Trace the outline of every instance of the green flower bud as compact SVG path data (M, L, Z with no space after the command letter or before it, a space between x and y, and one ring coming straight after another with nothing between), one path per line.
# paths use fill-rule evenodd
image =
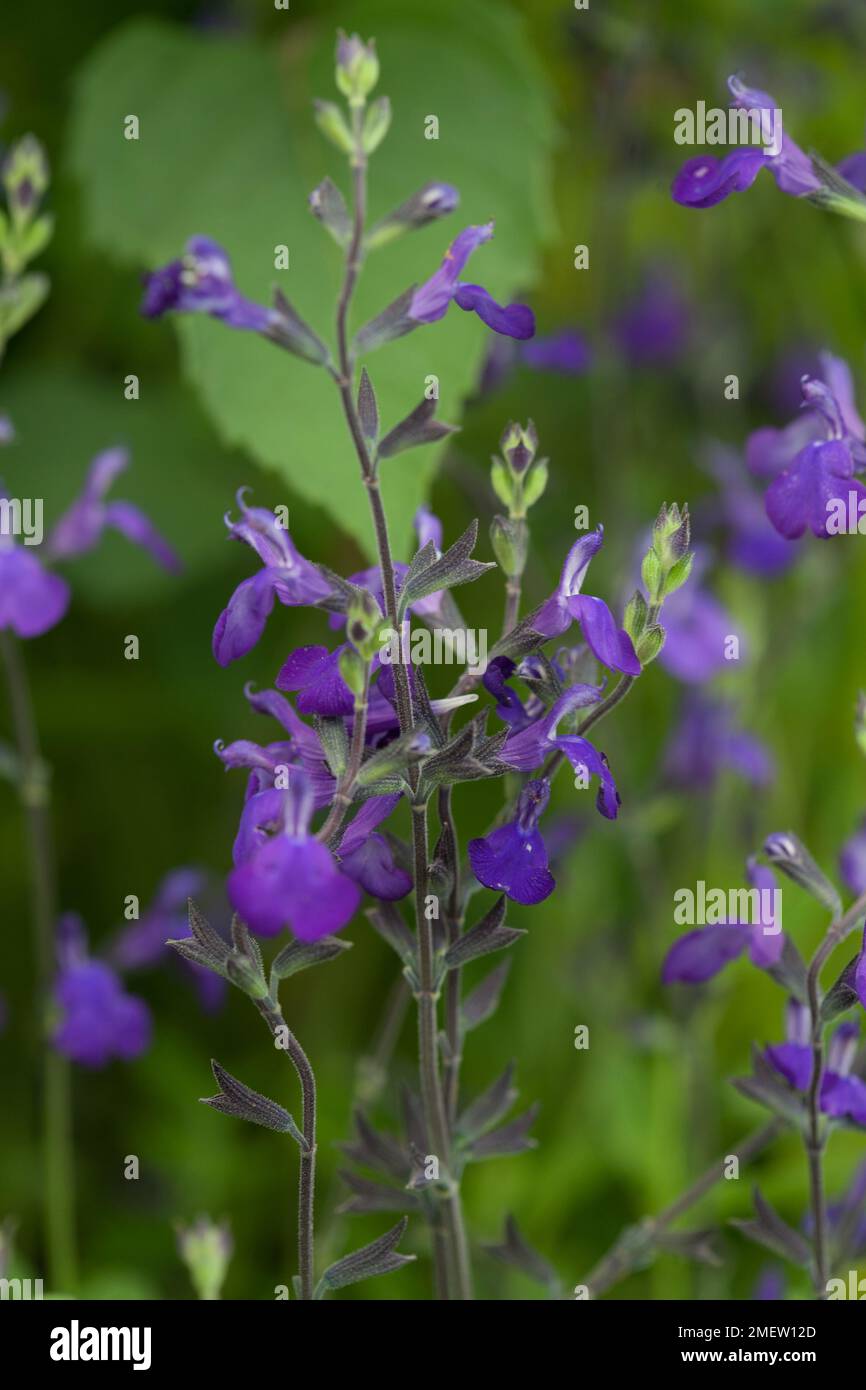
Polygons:
M13 222L20 225L32 219L49 184L49 170L43 147L33 135L26 135L13 146L4 163L2 177Z
M654 624L646 629L635 644L636 655L642 666L648 665L657 657L663 646L665 638L665 630L658 624Z
M190 1227L178 1227L177 1240L179 1253L189 1273L192 1284L200 1300L211 1301L219 1299L233 1250L233 1244L228 1223L215 1224L209 1217L201 1216Z
M663 580L662 565L656 552L652 547L646 554L642 563L641 572L641 578L650 600L654 604L659 602L661 597L661 587Z
M546 459L537 462L532 466L522 488L523 509L527 510L544 494L548 479L548 464Z
M515 488L511 477L507 469L500 459L493 457L491 471L491 483L498 499L511 511L515 500Z
M372 154L382 142L388 132L391 122L391 105L388 97L384 96L377 99L369 108L366 114L362 134L362 148L365 154Z
M350 602L347 611L346 634L355 651L361 656L366 664L377 654L380 646L380 634L384 620L384 616L375 597L368 590L359 590ZM348 685L352 683L344 676Z
M502 571L509 578L522 575L525 567L528 544L528 529L524 520L515 520L496 515L491 523L490 530L490 537L493 550Z
M354 648L347 648L341 652L339 659L339 667L340 675L355 697L362 697L365 688L368 663Z
M663 598L669 597L687 581L693 565L694 553L688 552L675 562L665 578L663 588Z
M634 642L639 638L644 631L648 612L648 608L642 593L637 589L626 606L624 617L624 628Z
M537 432L533 422L529 420L525 428L513 422L506 427L500 442L500 449L512 473L517 476L524 474L534 460L538 445Z
M356 151L355 139L340 108L333 102L317 100L314 103L314 115L316 123L322 132L337 148L350 155L354 155Z
M341 29L338 36L336 55L337 63L335 77L337 87L353 106L362 106L378 81L379 73L379 63L374 39L365 44L356 33L348 38Z

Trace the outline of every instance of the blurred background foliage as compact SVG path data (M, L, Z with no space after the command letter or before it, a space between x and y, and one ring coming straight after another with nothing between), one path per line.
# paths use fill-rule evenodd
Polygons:
M779 383L796 399L797 362L826 346L848 358L866 404L864 230L780 194L769 177L706 214L674 206L668 185L685 152L673 143L673 112L682 105L723 105L730 71L775 94L795 139L835 161L864 145L866 11L859 0L600 4L584 12L547 0L493 6L295 3L287 13L260 2L16 6L4 14L0 69L6 141L32 129L49 149L58 232L44 260L54 292L3 363L0 403L18 431L1 464L11 495L43 495L48 518L69 502L97 448L127 441L134 460L121 492L142 504L186 559L179 584L113 538L70 572L75 598L69 619L27 648L45 750L53 766L62 906L83 912L95 949L112 935L128 893L146 902L171 866L196 863L212 873L218 905L243 789L213 758L213 740L263 735L241 694L245 680L269 685L290 646L324 639L315 614L278 608L258 649L226 671L209 654L212 623L252 557L225 542L222 516L245 483L262 505L288 504L299 549L349 574L369 551L362 496L334 401L312 369L210 321L158 326L139 319L139 274L201 231L227 241L246 292L266 293L277 242L290 245L286 290L318 325L335 292L336 252L305 209L306 193L337 165L309 119L309 98L330 95L330 50L337 24L377 36L395 125L373 168L373 209L381 213L433 176L459 184L464 202L453 227L495 216L498 232L477 274L499 296L528 298L544 333L575 326L593 346L592 367L579 377L514 368L494 390L477 389L487 336L463 314L386 349L371 365L389 417L416 403L428 372L441 374L444 416L464 425L444 457L403 455L386 486L404 556L413 507L427 491L451 536L493 511L487 463L506 421L533 416L553 465L547 494L533 512L532 602L551 591L582 503L608 537L592 577L610 600L628 591L637 543L663 500L687 501L699 516L716 495L700 457L711 438L739 448L750 428L786 420ZM600 738L624 797L619 822L604 823L563 779L553 800L572 836L557 865L558 893L509 920L526 928L498 1015L469 1039L465 1093L483 1088L514 1055L523 1100L541 1100L537 1151L469 1170L464 1188L474 1246L497 1239L507 1210L572 1287L626 1224L661 1206L762 1118L724 1079L747 1069L749 1043L781 1037L781 993L743 961L701 991L662 990L658 967L673 937L673 890L696 883L740 885L743 860L770 830L793 828L828 867L866 807L866 771L852 741L852 715L863 674L864 566L857 539L806 543L790 573L769 583L718 565L711 584L746 637L745 657L713 685L776 756L777 778L761 793L727 773L706 793L673 793L662 778L663 751L683 700L679 684L655 666ZM155 1046L136 1064L74 1074L80 1241L88 1296L189 1297L172 1227L204 1211L231 1218L236 1246L226 1296L267 1299L293 1272L294 1149L269 1134L231 1123L196 1104L211 1089L209 1057L281 1100L292 1090L287 1069L239 993L208 1016L172 962L131 982L156 1015ZM379 1233L383 1219L339 1217L338 1142L347 1138L360 1058L369 1050L396 965L360 919L349 956L284 986L284 1009L316 1065L321 1094L319 1218L321 1264ZM2 1209L16 1216L21 1259L39 1273L33 981L23 846L15 796L0 793L0 982L8 1014L1 1042ZM690 326L680 350L662 363L634 364L618 352L611 323L659 266L678 283ZM731 1230L720 1269L699 1269L669 1255L617 1288L613 1297L750 1297L765 1259ZM453 229L434 226L378 255L359 299L363 317L434 268ZM789 1137L756 1166L764 1192L795 1225L807 1203L804 1155ZM703 1225L747 1214L752 1175L718 1187L694 1216ZM494 787L468 787L455 797L463 838L481 831L496 808ZM535 1297L536 1289L477 1253L478 1291L489 1298ZM426 1296L427 1260L343 1297ZM460 599L470 625L495 627L502 599L495 575ZM845 1134L830 1146L828 1189L839 1190L864 1152L862 1135ZM785 889L785 924L806 951L822 926L809 904ZM406 1026L378 1118L414 1071L412 1027ZM126 112L142 114L143 138L136 146L119 137ZM423 141L420 124L428 112L442 116L439 142ZM123 400L126 373L141 376L141 400ZM122 659L127 633L140 636L141 660ZM740 401L723 399L726 374L740 376ZM141 1157L140 1180L123 1179L127 1154ZM576 244L590 246L590 269L573 269ZM589 1025L590 1050L573 1048L576 1025ZM419 1228L404 1248L427 1248Z

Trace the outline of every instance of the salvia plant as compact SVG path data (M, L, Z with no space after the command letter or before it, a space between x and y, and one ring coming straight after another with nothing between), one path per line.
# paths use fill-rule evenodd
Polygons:
M460 195L449 185L429 183L372 227L366 217L368 165L391 123L388 98L373 95L380 71L374 43L340 35L335 80L344 102L318 101L317 125L347 157L349 196L327 178L309 196L310 209L343 257L343 272L332 337L305 323L281 291L270 307L250 301L233 281L228 252L205 235L192 235L182 256L147 276L143 313L200 312L256 334L331 376L369 503L377 565L344 578L301 554L277 514L252 504L241 490L228 533L252 549L258 566L233 594L213 629L213 656L226 667L255 647L275 606L317 608L332 641L291 651L270 690L247 688L247 700L273 724L268 741L217 743L220 761L247 774L246 792L227 889L235 914L231 945L191 906L191 938L172 943L185 958L220 974L247 994L298 1074L302 1104L298 1119L214 1062L216 1109L290 1136L299 1153L297 1294L305 1300L397 1268L408 1258L396 1250L407 1218L374 1242L319 1273L315 1261L316 1086L313 1065L281 1012L280 985L296 972L341 956L349 944L338 937L367 896L366 918L393 950L417 1008L418 1094L406 1096L400 1137L378 1133L360 1110L347 1175L353 1211L405 1210L429 1225L437 1296L462 1299L472 1297L470 1242L463 1216L461 1181L466 1164L530 1148L533 1110L507 1119L517 1097L511 1065L474 1099L461 1096L460 1073L466 1034L495 1011L507 972L500 964L467 996L461 985L464 965L508 949L525 933L507 924L507 903L539 904L556 888L541 827L556 772L568 765L578 787L596 786L599 813L616 819L620 798L607 758L587 735L622 699L663 646L662 605L690 576L689 511L674 505L660 508L635 591L620 622L602 597L584 591L590 563L603 547L603 527L585 533L567 551L556 591L529 612L521 612L531 508L544 493L549 469L534 424L506 426L491 471L492 490L502 509L490 520L490 540L505 588L501 633L484 660L465 652L465 629L453 592L497 568L475 558L478 521L447 545L438 519L424 507L416 517L418 549L407 562L394 556L379 480L384 470L409 465L410 451L445 438L454 427L436 418L436 399L426 396L397 421L381 420L371 356L456 310L474 314L497 335L520 342L533 338L535 316L525 304L501 305L466 273L469 261L493 235L493 223L464 227L426 282L403 289L367 324L351 326L351 302L364 261L403 235L455 211ZM490 829L461 848L454 803L455 788L476 779L501 779L505 802ZM414 651L424 628L450 642L464 638L465 669L446 698L432 698ZM256 938L276 938L288 929L290 936L266 968ZM400 804L409 806L410 841L396 829ZM483 886L496 896L472 912L470 900Z

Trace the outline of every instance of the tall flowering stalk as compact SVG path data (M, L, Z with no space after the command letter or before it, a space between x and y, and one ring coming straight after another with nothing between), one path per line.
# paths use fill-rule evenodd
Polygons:
M289 1135L300 1150L298 1295L304 1300L398 1267L408 1258L395 1252L407 1218L383 1237L314 1276L315 1081L311 1064L283 1017L278 996L281 981L298 970L338 956L345 946L336 935L369 895L368 921L395 952L417 1008L419 1097L405 1095L402 1136L383 1135L360 1110L347 1156L376 1179L351 1169L344 1175L352 1193L344 1210L416 1212L430 1224L437 1297L468 1300L474 1288L460 1183L467 1163L529 1149L533 1110L505 1121L516 1098L512 1066L466 1106L461 1105L460 1070L465 1034L495 1011L507 972L501 964L466 997L461 986L464 965L512 946L525 933L505 925L507 901L537 905L556 887L540 826L557 769L570 764L577 788L596 783L599 813L614 820L620 799L606 756L585 735L623 700L665 640L659 619L664 601L687 581L691 566L688 511L663 506L642 569L642 581L619 622L602 598L581 592L589 565L603 545L603 527L579 538L568 552L554 593L522 617L522 580L529 541L528 511L544 492L548 472L534 425L507 427L490 479L507 514L494 517L490 538L506 583L502 636L481 660L466 654L466 668L447 698L431 698L415 647L417 637L468 637L452 591L497 567L474 559L478 522L446 547L441 524L425 507L416 516L418 549L409 563L395 559L380 487L381 467L399 453L443 439L455 428L435 419L436 400L426 398L391 428L382 428L374 384L362 358L453 310L474 313L493 333L520 341L533 337L535 316L526 304L500 305L483 286L466 279L467 263L493 236L492 222L463 228L425 283L409 287L353 335L349 324L354 294L365 256L456 209L457 189L430 182L373 227L367 225L367 168L391 121L388 98L369 99L379 77L374 44L340 35L335 78L347 105L317 102L316 122L349 160L350 200L328 178L313 191L309 205L344 255L331 349L278 291L271 308L252 302L235 286L226 252L204 235L191 237L184 256L148 275L142 311L153 318L169 311L208 313L231 327L255 332L331 375L370 507L378 564L346 579L302 556L274 514L238 496L240 518L229 521L230 535L253 549L261 567L239 585L215 626L212 650L225 667L254 648L275 605L313 607L327 613L340 645L297 648L289 654L270 690L245 690L251 706L281 727L275 741L217 743L219 760L249 777L227 890L236 914L230 946L191 908L192 939L173 943L184 956L223 975L247 993L294 1066L301 1087L302 1122L213 1063L220 1090L210 1106ZM519 786L489 831L461 851L452 798L462 781L516 776ZM294 938L266 972L255 936L277 937L287 927ZM497 895L478 920L465 930L468 900L481 885ZM389 826L400 801L408 803L412 839L405 844ZM453 715L483 696L489 704L454 731ZM383 1032L390 1045L401 1017L399 993ZM561 641L575 623L583 640L571 648ZM413 930L397 905L406 897L412 901ZM491 711L502 727L488 734Z

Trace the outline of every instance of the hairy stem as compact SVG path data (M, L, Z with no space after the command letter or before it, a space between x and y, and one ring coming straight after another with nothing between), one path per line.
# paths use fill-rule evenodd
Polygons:
M40 1000L43 1012L39 1030L42 1037L51 996L55 963L56 888L50 813L50 781L42 758L27 674L16 639L7 632L1 632L0 643L19 764L18 788L24 815L29 854L30 882ZM69 1062L51 1047L43 1044L42 1125L44 1220L48 1280L54 1291L73 1294L78 1284L74 1212L74 1173Z
M325 822L317 834L317 839L326 843L337 834L352 803L354 784L362 763L365 743L370 685L370 668L368 663L365 672L363 692L355 698L353 732L346 769L339 781L333 802Z
M649 1218L637 1228L640 1237L637 1241L630 1239L634 1227L623 1231L607 1252L583 1281L591 1298L597 1298L638 1268L654 1240L697 1203L725 1176L732 1153L730 1152L714 1164L682 1194L653 1218ZM783 1120L774 1120L742 1141L733 1152L743 1164L750 1162L769 1146L785 1128Z
M281 1049L286 1051L296 1071L301 1088L302 1100L302 1121L301 1128L307 1147L300 1154L298 1203L298 1251L301 1300L312 1301L314 1289L314 1217L316 1142L316 1083L312 1066L301 1045L286 1024L278 1003L270 997L254 1001Z

